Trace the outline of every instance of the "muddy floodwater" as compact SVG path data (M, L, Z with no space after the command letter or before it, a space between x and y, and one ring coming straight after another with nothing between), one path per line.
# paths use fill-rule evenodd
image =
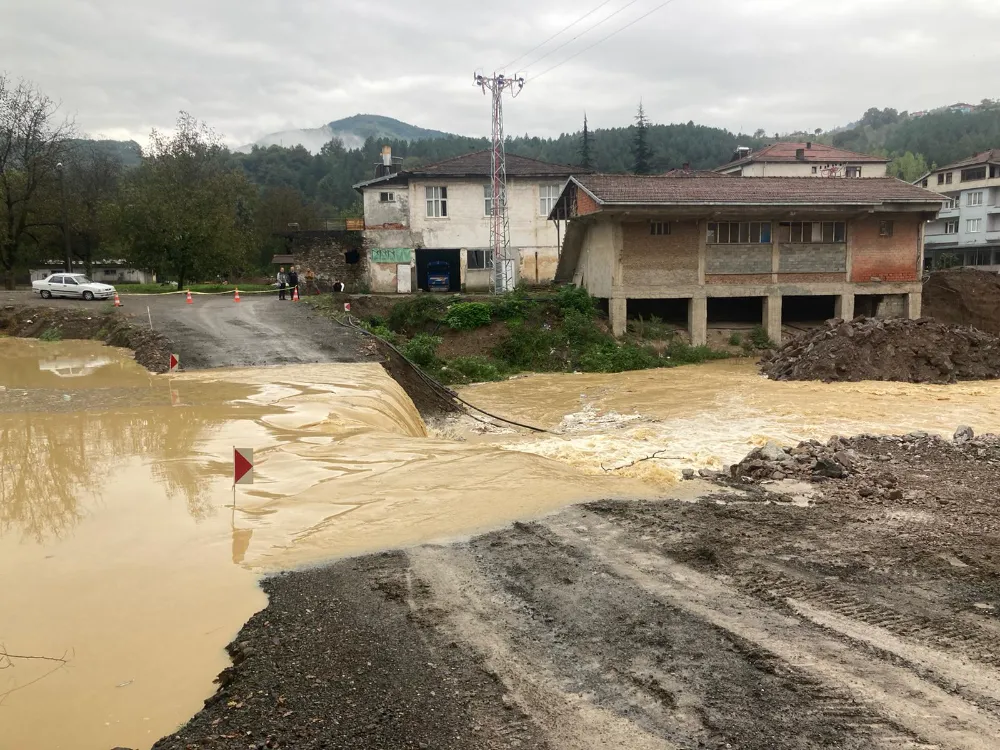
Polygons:
M174 377L149 375L125 352L86 342L0 342L0 642L9 654L63 658L66 662L15 658L0 673L0 750L62 748L106 750L117 745L145 748L189 718L214 690L212 679L229 663L223 648L249 616L266 604L256 580L262 574L361 552L456 538L585 500L609 497L692 497L702 485L676 481L682 468L721 468L768 438L786 442L835 434L924 430L950 434L960 422L982 431L1000 430L1000 383L953 385L772 383L758 377L752 364L734 362L614 375L538 375L462 389L464 397L490 410L553 431L538 435L487 428L464 418L426 426L402 391L378 365L299 365L273 369L203 371ZM257 463L255 484L232 490L232 447L254 448Z

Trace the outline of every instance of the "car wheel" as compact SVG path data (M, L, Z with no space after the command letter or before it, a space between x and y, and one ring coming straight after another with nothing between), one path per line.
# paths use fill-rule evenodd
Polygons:
M89 291L84 291L82 296L84 300L89 301L90 301L94 300L94 296L93 292Z
M52 295L51 291L47 290L41 290L40 292L40 296L45 299L51 299Z

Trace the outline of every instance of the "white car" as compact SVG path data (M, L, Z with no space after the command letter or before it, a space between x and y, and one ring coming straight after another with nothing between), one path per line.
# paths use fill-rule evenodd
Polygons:
M112 286L91 281L87 276L80 274L64 274L56 273L43 280L32 282L33 292L46 299L58 296L67 297L76 297L88 300L113 298L116 289Z

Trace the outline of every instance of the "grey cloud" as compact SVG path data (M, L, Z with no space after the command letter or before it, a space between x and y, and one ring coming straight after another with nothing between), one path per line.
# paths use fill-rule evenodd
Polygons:
M48 0L7 0L0 38L5 72L32 79L77 116L78 125L89 133L146 140L150 127L170 128L181 108L206 121L235 145L269 132L315 126L361 111L386 114L421 126L472 135L489 133L489 104L471 84L474 69L488 70L518 56L590 8L567 1L511 0L492 18L493 6L448 0L361 2L182 0L166 5L145 0L93 0L73 4ZM629 124L640 96L654 122L696 122L733 129L778 131L832 127L852 120L872 105L916 109L1000 95L994 82L1000 51L992 41L1000 4L992 0L677 0L611 39L536 79L531 79L662 1L642 0L545 60L532 64L535 58L626 3L616 0L566 35L518 63L529 79L522 96L506 105L508 132L547 136L578 129L585 109L595 128Z

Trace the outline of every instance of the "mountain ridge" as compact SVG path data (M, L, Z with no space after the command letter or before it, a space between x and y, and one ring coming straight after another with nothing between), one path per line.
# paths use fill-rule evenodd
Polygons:
M383 115L359 113L354 115L327 123L315 128L294 129L267 134L252 143L241 146L234 150L238 153L250 153L254 147L266 148L275 145L287 148L301 146L313 154L319 153L323 146L334 138L339 138L347 149L360 148L369 137L397 140L415 141L451 137L450 133L420 127Z

